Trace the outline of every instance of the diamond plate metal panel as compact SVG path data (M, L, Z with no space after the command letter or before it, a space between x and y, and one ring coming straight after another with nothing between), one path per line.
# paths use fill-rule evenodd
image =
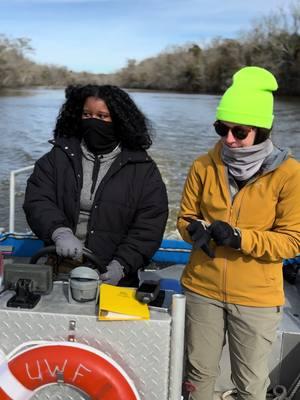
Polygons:
M69 386L63 385L63 386L59 384L57 385L52 385L41 389L30 399L33 400L88 400L91 398L90 397Z
M0 296L0 348L7 354L23 343L29 341L43 340L58 341L64 341L68 339L69 334L75 335L75 340L93 347L102 351L118 363L125 371L133 381L142 400L168 400L169 364L171 324L171 318L169 314L156 311L151 312L151 319L147 321L98 321L94 309L91 313L86 307L87 316L80 310L75 314L73 304L70 309L63 296L59 301L56 290L51 296L56 296L55 301L57 313L53 310L49 310L49 302L46 306L48 311L44 313L43 304L32 310L15 310L6 308L6 300L11 296ZM89 399L71 388L57 384L41 389L33 398L37 400L69 400L84 400ZM75 331L70 331L70 321L75 321Z

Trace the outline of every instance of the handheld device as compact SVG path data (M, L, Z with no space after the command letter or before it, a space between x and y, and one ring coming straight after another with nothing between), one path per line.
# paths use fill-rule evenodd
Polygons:
M160 290L160 286L158 281L144 281L138 288L136 292L136 298L140 301L147 304L156 299L158 295Z

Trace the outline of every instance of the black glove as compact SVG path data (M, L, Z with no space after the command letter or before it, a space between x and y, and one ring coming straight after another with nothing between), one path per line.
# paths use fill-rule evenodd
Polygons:
M213 250L209 247L209 243L211 239L211 236L207 228L208 225L203 221L199 220L194 220L190 218L184 218L186 221L191 222L186 228L190 235L192 240L194 241L194 248L197 249L202 249L209 257L214 258L214 254Z
M241 243L241 237L240 233L238 229L234 228L229 224L225 222L217 220L218 221L214 221L209 227L208 230L212 238L213 238L217 245L224 246L228 246L236 249L240 249Z

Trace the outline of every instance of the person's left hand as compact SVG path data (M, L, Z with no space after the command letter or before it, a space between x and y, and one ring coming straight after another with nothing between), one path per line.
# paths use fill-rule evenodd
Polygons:
M240 249L241 243L241 236L239 230L233 227L225 221L216 220L209 226L208 230L211 236L214 240L217 245L224 246L228 246L236 249Z
M205 221L201 220L196 220L190 219L189 217L184 219L191 223L186 228L190 235L192 240L194 241L194 243L193 247L196 249L200 249L204 251L209 257L214 258L214 251L209 247L209 243L211 239L211 236L208 230L208 226L209 226Z
M104 284L117 285L119 282L124 276L124 268L117 260L113 260L106 266L107 272L100 274L100 278Z

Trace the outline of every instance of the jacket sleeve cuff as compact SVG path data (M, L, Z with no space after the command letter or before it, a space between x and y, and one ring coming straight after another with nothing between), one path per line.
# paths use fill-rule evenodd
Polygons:
M126 265L122 265L120 261L118 259L114 258L109 264L115 263L116 264L121 268L123 269L123 274L124 276L128 274L130 271L130 270Z
M56 229L55 229L52 234L51 237L52 241L55 242L59 234L60 235L61 233L70 232L72 234L73 234L72 230L70 228L66 227L60 227Z

